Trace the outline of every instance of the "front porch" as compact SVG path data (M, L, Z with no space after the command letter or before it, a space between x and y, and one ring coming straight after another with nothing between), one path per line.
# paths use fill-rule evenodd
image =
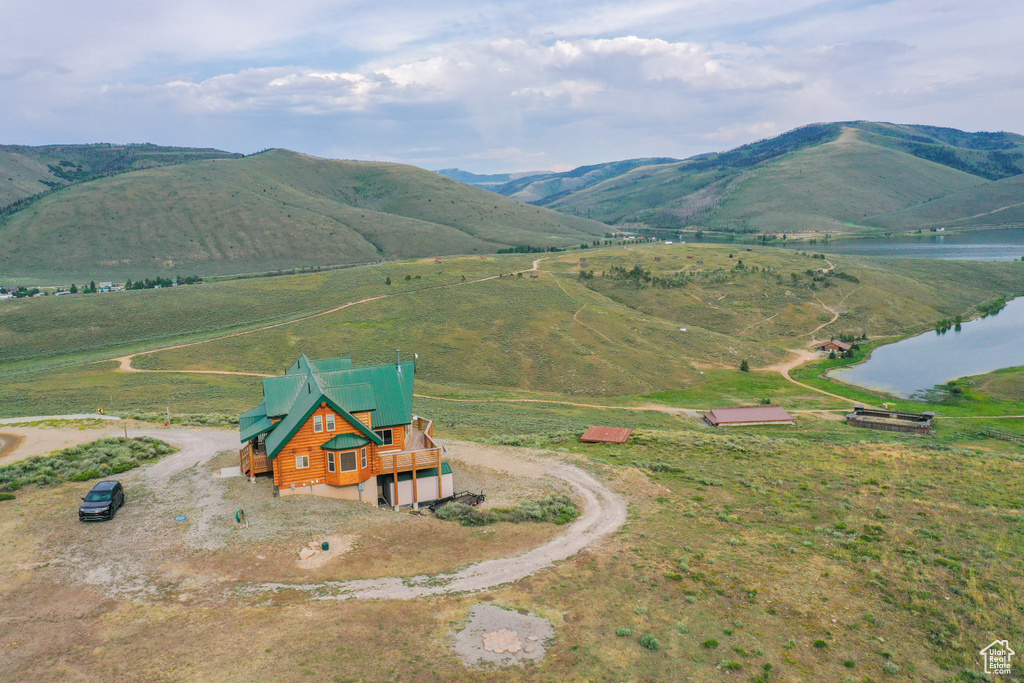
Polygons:
M253 476L263 473L272 472L273 467L271 462L267 456L265 444L261 434L261 437L253 441L248 442L239 450L240 464L240 471L247 476Z

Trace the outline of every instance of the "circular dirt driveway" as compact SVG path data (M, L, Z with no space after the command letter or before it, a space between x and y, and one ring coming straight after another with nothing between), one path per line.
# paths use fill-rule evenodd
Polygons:
M129 429L129 436L144 435L162 439L180 451L152 465L119 475L128 492L128 505L119 512L114 523L72 525L56 519L43 531L54 551L50 566L70 568L67 579L97 586L109 594L148 601L186 595L213 599L244 595L257 598L284 590L315 600L373 599L408 599L442 594L478 591L521 579L575 554L621 527L628 517L625 501L591 474L545 451L445 441L450 455L471 469L501 472L512 487L531 476L572 493L582 504L582 514L559 534L518 555L478 561L448 573L413 576L384 576L379 578L304 582L293 574L283 581L265 581L277 573L253 577L230 547L238 539L258 537L261 523L272 532L281 520L276 516L287 499L272 498L266 479L251 487L244 478L217 479L210 467L228 465L238 460L226 454L214 463L208 462L220 453L238 453L238 432L207 429ZM273 513L256 518L254 527L241 532L223 520L238 504L231 491L249 494L250 505L276 506ZM318 514L336 514L338 501L302 496L304 508L299 524ZM355 515L381 515L371 506L346 506ZM208 556L203 580L189 564ZM491 489L488 496L500 499L503 491ZM490 557L500 553L500 548L477 557ZM187 522L174 522L175 517L187 514Z

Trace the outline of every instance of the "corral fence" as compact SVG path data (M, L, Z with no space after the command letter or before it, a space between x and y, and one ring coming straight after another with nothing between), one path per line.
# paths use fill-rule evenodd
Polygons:
M1013 434L992 429L986 429L986 433L993 438L1024 445L1024 435Z

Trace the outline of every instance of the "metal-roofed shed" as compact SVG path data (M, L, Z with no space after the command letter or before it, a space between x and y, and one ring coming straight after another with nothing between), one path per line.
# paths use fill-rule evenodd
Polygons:
M628 442L633 430L629 428L616 428L597 426L590 426L580 438L580 442L595 443L609 443L624 444Z
M743 407L730 407L713 409L704 415L704 419L711 425L715 427L772 424L795 424L795 418L780 406L745 406Z

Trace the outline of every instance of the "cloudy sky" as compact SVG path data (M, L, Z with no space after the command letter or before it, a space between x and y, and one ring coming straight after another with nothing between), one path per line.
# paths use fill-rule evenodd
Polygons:
M1024 133L1024 10L1018 0L656 0L602 3L598 0L410 1L249 0L0 0L0 143L150 142L169 145L206 146L247 153L282 146L323 157L401 161L432 169L458 167L477 172L555 169L641 156L685 156L729 148L815 121L866 119Z

